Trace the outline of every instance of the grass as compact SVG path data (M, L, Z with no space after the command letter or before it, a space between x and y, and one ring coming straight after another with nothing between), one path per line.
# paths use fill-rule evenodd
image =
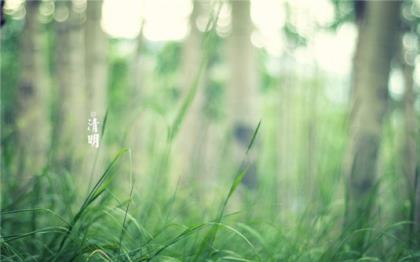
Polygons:
M198 244L199 248L194 257L193 261L200 261L214 252L213 248L217 232L222 229L232 233L254 250L257 256L257 250L246 236L233 227L222 223L226 206L233 193L239 185L247 169L239 170L222 205L218 215L214 222L208 222L190 226L174 223L163 225L158 231L151 233L146 230L144 226L139 223L129 211L129 205L133 196L134 184L132 179L130 183L131 187L129 198L123 210L124 202L117 201L118 205L111 208L107 206L107 199L112 197L112 193L103 195L108 191L115 175L114 169L121 157L130 150L122 149L116 155L84 200L79 209L68 223L64 217L49 209L42 208L26 209L2 212L3 223L12 222L7 217L19 218L20 214L33 214L42 213L42 216L36 215L37 225L35 231L6 235L2 235L2 259L8 261L32 259L46 261L54 261L93 260L100 259L116 261L149 261L159 257L170 258L171 256L164 253L180 242L190 241L192 236L198 234L206 228L210 228L200 241L193 239L194 246ZM260 122L255 131L246 153L250 150L260 127ZM46 222L51 224L51 218L56 218L58 223L53 226L40 226ZM235 258L235 252L229 252L231 260ZM22 252L21 248L28 248L28 253ZM181 229L181 231L172 229L172 227ZM116 238L118 230L120 238ZM27 196L32 197L30 191Z
M122 149L115 156L84 200L80 202L68 196L72 194L71 177L58 177L49 172L38 178L42 187L40 192L27 191L25 201L30 202L38 195L36 208L2 210L1 253L1 261L343 261L347 258L356 257L355 251L346 249L346 244L351 234L344 238L340 237L341 208L333 205L327 207L327 211L314 210L309 207L301 212L288 212L286 216L281 216L282 209L278 207L274 213L268 208L271 197L265 198L243 198L243 194L251 194L240 184L246 170L246 165L234 175L230 187L225 189L225 197L221 198L221 194L217 193L218 209L213 203L203 203L190 192L196 189L177 188L175 192L159 197L165 201L156 202L147 209L148 216L145 220L142 202L153 202L153 199L146 199L129 173L130 179L124 179L124 174L118 172L120 167L130 161L130 150ZM416 261L420 253L407 247L398 236L396 229L403 227L404 221L379 229L364 229L369 232L369 243L359 261ZM260 127L259 123L247 150L252 150L252 145ZM57 185L68 190L50 191L51 187ZM128 181L129 191L123 190L128 186L120 186ZM127 199L120 199L128 193Z
M131 150L125 148L118 151L99 177L85 198L81 199L82 193L77 187L77 179L67 172L59 175L47 169L32 179L32 185L17 202L3 199L17 200L8 191L2 194L3 201L9 203L1 210L1 261L384 261L417 261L420 257L420 252L411 247L402 239L401 230L408 224L404 221L350 232L343 238L341 231L343 204L330 197L330 202L320 199L305 203L305 207L295 210L283 207L273 203L273 199L278 199L277 192L268 191L264 188L249 189L241 184L249 163L247 157L253 146L261 128L261 121L255 129L239 169L230 178L230 186L224 185L214 191L202 192L198 188L180 184L172 191L168 188L160 190L162 180L167 178L167 174L158 174L145 185L133 175ZM352 237L363 231L368 233L367 244L361 254L350 249L348 243ZM158 172L169 172L171 152L169 142L157 162L166 164ZM207 201L203 201L204 193L213 196ZM182 124L183 117L177 117L178 121L173 126Z

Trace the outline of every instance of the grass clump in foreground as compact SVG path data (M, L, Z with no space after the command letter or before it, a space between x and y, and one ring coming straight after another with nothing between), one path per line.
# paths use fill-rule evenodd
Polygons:
M131 176L128 194L118 183L124 180L119 171L125 156L130 156L129 149L122 149L115 156L86 197L80 204L75 193L73 178L69 175L57 176L48 172L33 179L34 187L39 189L27 192L20 205L28 204L35 207L24 209L12 209L18 205L14 203L2 211L1 254L1 261L342 261L349 257L362 257L362 260L413 261L419 257L419 253L409 249L399 238L397 232L405 223L396 224L380 229L367 229L369 240L363 255L347 249L346 243L354 232L343 238L340 237L340 228L342 208L333 202L322 208L313 203L299 212L288 211L271 203L272 196L263 190L248 191L240 184L247 170L247 165L243 164L234 176L233 181L225 194L216 193L212 203L203 203L194 188L177 188L176 192L155 198L139 189ZM244 161L253 144L260 127L259 123L248 146ZM121 199L117 196L125 196L129 198ZM153 198L144 199L145 194ZM244 195L254 195L245 199Z

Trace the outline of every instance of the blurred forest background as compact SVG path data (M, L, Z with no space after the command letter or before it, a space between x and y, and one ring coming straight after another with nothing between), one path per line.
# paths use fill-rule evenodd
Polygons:
M346 261L420 261L420 158L418 153L420 104L419 92L420 76L420 1L260 0L62 0L2 0L1 53L1 261ZM88 122L94 113L99 121L99 149L88 143Z

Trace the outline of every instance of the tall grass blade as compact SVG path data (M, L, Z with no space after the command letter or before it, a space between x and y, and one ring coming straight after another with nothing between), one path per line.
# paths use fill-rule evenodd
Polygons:
M114 167L117 162L129 149L121 149L116 155L112 161L108 166L85 200L77 213L74 217L69 226L67 232L63 237L60 243L55 257L53 261L55 261L59 256L75 225L86 211L89 206L107 189L112 178L112 173L111 171Z
M244 159L238 170L233 182L225 199L221 207L218 215L214 224L209 231L205 236L202 241L200 245L199 249L195 257L194 261L199 261L202 256L209 253L209 249L211 248L213 244L218 230L218 226L221 222L224 214L225 209L232 195L236 190L239 185L242 181L249 168L249 163L246 163L246 159L248 154L250 150L254 144L255 139L259 131L261 124L261 119L254 131L251 139L246 150Z

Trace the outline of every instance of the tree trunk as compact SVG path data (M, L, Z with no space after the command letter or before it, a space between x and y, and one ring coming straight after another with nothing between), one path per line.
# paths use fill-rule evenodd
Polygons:
M359 31L354 62L352 90L353 94L350 134L350 142L348 148L345 170L348 181L347 186L345 224L345 230L353 234L350 244L354 250L361 251L364 245L365 231L355 233L355 230L367 228L377 184L376 177L378 156L385 113L387 109L388 89L388 82L391 61L396 44L399 23L400 1L370 1L366 3L364 14L359 23Z
M94 115L99 122L98 128L99 138L99 149L102 148L99 153L97 148L91 146L86 159L86 163L88 172L92 171L93 178L98 177L104 171L103 167L106 156L103 147L103 137L101 137L101 129L103 127L107 101L107 77L108 73L107 62L107 37L101 28L102 0L97 0L91 1L87 1L85 31L85 63L87 108L87 114L85 119L86 125L89 118ZM89 187L92 182L92 175L89 180Z
M250 14L250 1L245 0L243 1L231 1L232 13L232 29L229 41L229 56L230 76L228 90L228 119L232 129L233 134L234 152L234 162L239 163L245 152L254 130L258 122L257 112L258 90L257 68L256 64L255 49L251 42L251 36L253 29L253 25ZM250 156L251 165L248 173L244 179L244 183L251 186L255 185L256 181L255 175L256 171L256 156Z
M180 168L181 173L187 174L187 178L201 168L197 166L203 164L202 157L198 152L203 145L204 123L204 116L203 112L204 100L204 81L199 81L195 96L189 108L179 134L177 145L180 154L177 154L183 159L178 159L181 165ZM197 17L199 16L201 8L199 1L193 1L193 10L190 17L190 31L183 45L180 77L181 99L180 103L188 94L198 74L203 54L201 46L201 34L196 25ZM204 76L199 79L203 80Z
M21 50L21 59L22 65L21 78L17 96L18 109L16 122L17 126L18 153L20 156L19 163L18 180L26 179L38 174L45 165L47 160L47 152L50 140L49 127L47 108L48 107L46 79L45 77L46 65L44 60L41 25L38 16L40 1L26 1L26 15L24 27L22 34Z
M414 221L412 237L413 235L413 242L414 246L418 249L420 248L420 201L420 177L419 168L416 169L415 180L415 188L414 205L413 209L414 209L413 219Z
M404 80L404 136L402 152L402 167L403 173L407 182L408 195L411 205L411 212L409 219L413 221L410 232L410 241L417 246L420 245L420 240L418 236L420 235L420 191L418 177L416 177L417 157L416 138L417 138L415 104L416 95L414 91L414 80L413 76L414 72L414 66L406 61L406 53L404 49L403 43L401 43L401 49L400 62Z
M56 52L57 61L56 65L57 69L57 76L59 91L58 105L59 110L57 132L58 147L55 153L58 157L58 164L60 168L64 168L68 171L74 171L73 167L80 166L80 162L83 158L83 154L86 149L86 129L87 125L85 121L86 113L86 104L84 88L84 62L83 33L80 14L72 10L72 1L62 1L57 3L56 9L68 10L69 18L56 24L57 43Z
M128 100L130 105L129 110L131 125L128 138L128 142L132 148L133 171L136 177L140 177L140 175L145 173L144 167L148 160L147 156L146 145L147 138L145 130L146 122L143 114L145 97L147 93L145 89L146 87L144 79L146 75L145 72L145 58L143 52L143 48L145 41L143 33L144 27L144 23L142 23L140 32L135 41L135 47L133 51L132 59L130 61L130 92Z
M96 0L94 1L87 1L86 20L85 43L86 53L85 57L86 73L87 106L89 114L95 112L99 119L102 120L105 114L106 107L107 75L107 60L106 56L107 42L107 35L102 31L101 24L101 18L102 0Z

